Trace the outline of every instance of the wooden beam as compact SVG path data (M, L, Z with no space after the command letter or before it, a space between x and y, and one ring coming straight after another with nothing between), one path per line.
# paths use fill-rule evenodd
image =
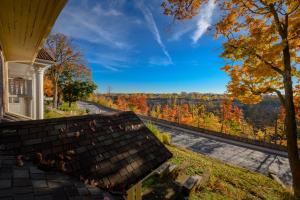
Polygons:
M142 181L139 182L135 185L130 188L127 192L127 200L142 200Z
M135 186L134 186L130 188L127 192L127 200L135 200Z
M136 200L142 200L142 183L140 180L140 182L136 184L136 188L135 192Z

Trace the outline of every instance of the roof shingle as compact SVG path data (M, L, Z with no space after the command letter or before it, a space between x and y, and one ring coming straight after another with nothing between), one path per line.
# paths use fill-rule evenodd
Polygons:
M55 60L51 54L43 48L39 50L37 57L39 59L50 61L55 62Z

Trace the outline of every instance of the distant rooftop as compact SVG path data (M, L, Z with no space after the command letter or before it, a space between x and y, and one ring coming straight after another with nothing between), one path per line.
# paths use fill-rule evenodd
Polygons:
M38 60L39 59L50 61L55 62L55 58L46 50L43 48L41 48L38 53L37 56ZM0 51L2 51L1 44L0 46Z
M37 58L39 59L46 60L50 61L55 62L55 58L46 50L43 48L38 52Z

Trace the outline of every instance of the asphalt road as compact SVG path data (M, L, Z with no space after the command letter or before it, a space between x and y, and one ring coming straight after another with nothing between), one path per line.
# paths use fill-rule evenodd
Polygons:
M86 110L84 109L88 109L90 112L90 114L98 114L102 113L109 112L109 110L103 110L105 109L101 107L101 108L93 104L86 102L78 101L77 104L80 108Z
M293 183L288 160L286 156L286 152L277 151L235 141L231 141L218 137L210 136L206 134L181 128L174 126L158 123L153 123L162 131L166 132L172 136L172 143L200 153L220 160L224 162L238 166L267 175L271 172L277 176L283 183L290 186ZM78 102L78 104L81 108L88 109L93 113L100 113L109 112L111 111L99 106L83 102Z

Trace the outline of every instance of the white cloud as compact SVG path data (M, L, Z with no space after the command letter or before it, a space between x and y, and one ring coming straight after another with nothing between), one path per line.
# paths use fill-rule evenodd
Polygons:
M211 25L213 13L216 6L215 0L209 0L208 4L200 11L197 20L197 26L196 30L192 36L192 39L195 44L207 30Z
M132 44L128 43L128 31L130 27L124 27L124 23L125 24L132 20L125 16L124 17L122 12L114 8L103 8L99 3L95 4L87 4L82 1L77 4L71 4L66 7L57 21L54 28L54 32L61 32L71 37L76 39L80 39L92 43L105 45L112 48L123 49L127 49L132 48Z
M184 35L192 30L193 30L193 25L189 23L190 24L178 26L177 30L174 32L169 40L172 41L177 41Z
M98 5L94 6L92 10L100 14L107 16L119 16L123 15L123 13L117 10L112 8L106 9L102 8L102 6L100 4L96 4Z
M144 5L142 1L139 1L137 5L139 9L140 9L143 14L148 26L156 41L161 48L163 52L168 59L169 64L171 64L173 63L172 59L163 42L162 42L160 34L155 21L153 17L152 13L149 8Z
M134 23L138 25L141 25L142 23L143 22L139 19L134 19L133 22Z
M151 65L155 65L164 66L170 65L170 62L168 58L162 57L152 57L150 58L148 63Z
M121 54L114 52L116 53L93 53L89 59L89 63L98 64L107 69L110 71L120 71L125 68L126 68L130 67L128 65L129 62L132 62L130 58L130 57Z

